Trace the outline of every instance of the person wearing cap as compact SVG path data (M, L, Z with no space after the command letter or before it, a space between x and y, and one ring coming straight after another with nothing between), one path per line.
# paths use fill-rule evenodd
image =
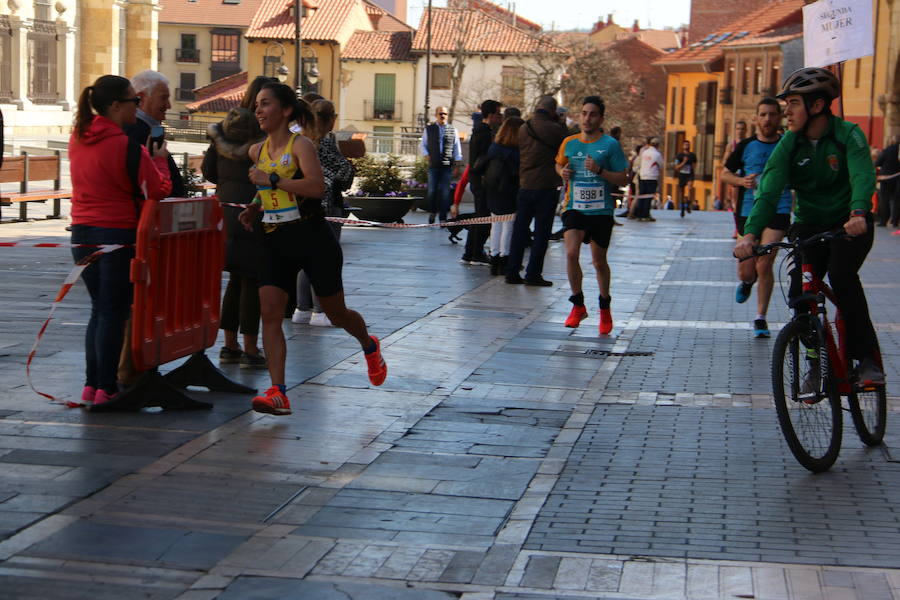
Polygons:
M758 182L753 206L744 228L744 234L735 244L734 253L737 258L750 257L764 229L776 214L779 200L786 185L796 191L795 222L790 231L790 239L805 239L819 233L842 228L851 237L836 239L804 250L803 261L811 265L818 276L827 274L850 335L846 336L848 356L857 362L856 377L861 385L884 385L885 376L876 358L877 339L869 314L866 298L858 273L873 243L874 234L871 199L875 188L875 172L866 137L857 125L833 115L830 108L832 101L840 96L840 83L831 71L820 68L802 68L788 76L778 97L786 102L785 115L789 129L773 151ZM791 271L791 298L800 296L802 272L796 268Z

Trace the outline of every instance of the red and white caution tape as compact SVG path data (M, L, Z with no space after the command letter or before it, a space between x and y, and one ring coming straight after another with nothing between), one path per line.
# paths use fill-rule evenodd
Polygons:
M83 244L61 243L31 242L16 241L12 242L0 242L0 247L27 247L50 248L94 248L103 249L110 248L114 250L120 248L126 247L132 245L116 244Z
M103 255L124 247L123 245L104 245L103 247L77 262L64 281L60 288L47 316L38 333L32 348L28 355L26 363L26 375L29 386L35 393L54 402L63 402L52 395L41 392L35 388L31 378L30 367L36 354L39 344L53 316L56 309L79 278L86 267ZM65 404L70 407L80 406L79 402L66 401Z
M325 217L328 221L351 225L359 225L389 228L405 229L422 228L447 227L460 227L474 225L488 224L498 222L506 222L515 220L515 214L507 214L487 217L478 217L467 219L428 224L383 223L381 222L347 218L333 217Z
M639 195L619 194L615 193L610 195L614 197L625 198L639 199L644 198L653 198L657 196L657 194L643 194Z

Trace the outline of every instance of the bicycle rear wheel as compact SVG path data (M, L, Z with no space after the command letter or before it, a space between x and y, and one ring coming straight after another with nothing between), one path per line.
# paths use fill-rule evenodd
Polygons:
M840 451L842 432L842 421L840 397L835 386L826 346L824 332L817 318L807 315L794 318L780 331L774 346L772 371L774 400L781 429L791 451L799 463L809 470L816 473L826 471L834 464Z
M855 428L861 441L869 446L877 446L881 444L886 428L887 400L886 389L883 385L878 387L863 389L852 388L848 398L848 402Z

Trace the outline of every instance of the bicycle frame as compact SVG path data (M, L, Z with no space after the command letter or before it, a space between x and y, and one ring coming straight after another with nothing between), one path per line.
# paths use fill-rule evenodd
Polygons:
M803 297L814 296L805 301L809 308L809 314L820 319L826 336L827 350L840 395L845 396L850 394L851 390L849 374L850 366L846 351L846 330L844 320L832 289L819 277L814 273L812 264L804 262L801 267L802 271L802 287ZM824 303L827 298L836 308L833 330L827 316L827 312ZM834 330L837 330L837 340L835 340Z

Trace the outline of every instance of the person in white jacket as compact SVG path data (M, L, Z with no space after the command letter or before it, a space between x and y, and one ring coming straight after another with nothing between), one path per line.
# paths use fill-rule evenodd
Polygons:
M659 139L655 137L650 139L648 145L641 153L639 161L640 165L639 173L640 179L638 205L634 215L641 221L655 221L650 212L653 196L657 191L663 162L663 158L658 149L659 145Z

